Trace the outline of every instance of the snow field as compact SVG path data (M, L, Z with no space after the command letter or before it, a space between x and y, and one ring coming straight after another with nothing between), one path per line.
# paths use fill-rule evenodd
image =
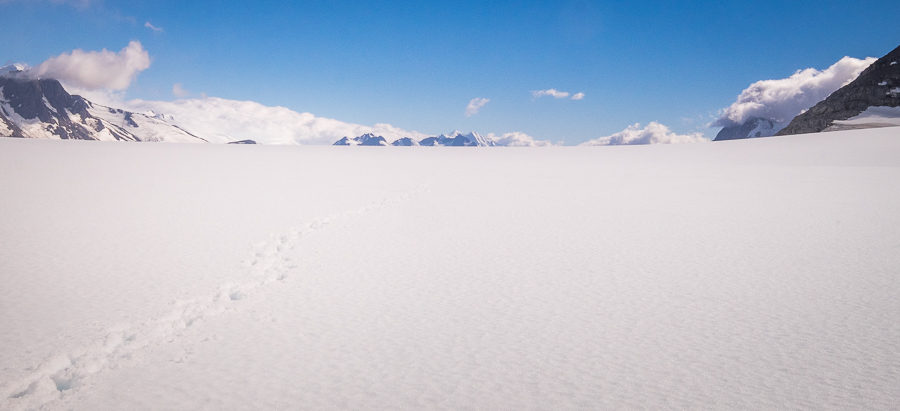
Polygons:
M900 212L900 135L896 127L696 145L528 149L204 146L0 140L0 187L8 200L0 204L0 353L0 409L363 408L367 409L576 408L894 408L900 395L900 301Z

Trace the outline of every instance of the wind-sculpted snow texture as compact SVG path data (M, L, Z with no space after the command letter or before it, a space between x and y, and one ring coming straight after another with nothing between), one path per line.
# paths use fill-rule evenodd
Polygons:
M0 206L0 409L411 409L806 408L893 409L900 394L900 274L900 187L900 143L896 127L694 145L631 147L554 147L537 150L457 150L437 146L396 150L347 150L340 147L280 147L245 145L148 145L12 139L0 140L0 188L7 199Z

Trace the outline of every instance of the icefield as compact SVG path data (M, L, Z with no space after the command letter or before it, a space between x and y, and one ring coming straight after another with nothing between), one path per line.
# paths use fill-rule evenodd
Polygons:
M678 409L897 409L900 399L900 127L709 143L610 147L484 148L203 145L0 139L0 409L594 409L627 408Z

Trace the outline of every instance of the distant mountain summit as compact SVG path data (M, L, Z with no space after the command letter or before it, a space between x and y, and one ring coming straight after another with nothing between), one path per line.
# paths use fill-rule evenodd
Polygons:
M203 142L207 141L159 118L95 104L79 96L69 94L56 79L36 79L25 76L21 66L13 65L0 68L0 136L8 137L118 141L150 141Z
M342 145L349 146L353 145L366 146L384 146L388 145L387 140L382 136L377 136L371 133L366 134L352 138L344 137L333 144L334 145Z
M753 117L743 123L722 128L713 140L719 141L773 136L778 130L775 120L758 117Z
M419 142L409 137L403 137L391 143L394 146L420 146Z
M409 137L401 138L392 142L390 145L397 146L492 146L496 143L485 138L476 132L464 133L459 131L455 131L449 134L442 134L438 136L430 137L417 141ZM384 137L375 135L371 133L368 133L354 138L344 137L334 143L334 145L353 146L351 145L372 146L385 146L389 145Z
M493 142L488 141L482 136L476 132L472 132L465 134L459 131L454 131L448 135L443 133L439 136L426 138L420 141L420 145L427 146L494 146Z
M893 122L886 122L882 120L860 121L852 121L866 116L860 116L865 112L880 111L884 113L886 108L900 107L900 46L879 59L866 69L853 81L835 92L805 112L795 117L786 127L779 131L776 135L787 135L819 132L851 128L866 128L897 125ZM900 115L900 110L888 110L886 111Z

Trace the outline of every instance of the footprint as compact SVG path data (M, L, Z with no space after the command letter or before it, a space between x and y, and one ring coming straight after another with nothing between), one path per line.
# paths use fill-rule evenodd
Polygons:
M324 227L341 218L358 216L388 206L393 206L423 189L419 189L394 198L371 203L358 209L314 220L301 229L290 230L287 234L271 236L269 241L254 244L251 248L251 256L241 262L252 276L242 284L223 284L214 294L175 302L174 310L131 327L119 326L110 328L104 338L91 345L49 359L27 377L3 388L2 398L15 401L9 404L25 406L31 408L42 408L59 399L61 393L79 389L85 379L106 369L118 367L123 359L136 358L135 354L155 344L176 341L185 329L206 318L228 312L230 303L245 299L256 290L274 281L282 281L288 278L288 273L300 266L284 253L293 249L300 238Z

